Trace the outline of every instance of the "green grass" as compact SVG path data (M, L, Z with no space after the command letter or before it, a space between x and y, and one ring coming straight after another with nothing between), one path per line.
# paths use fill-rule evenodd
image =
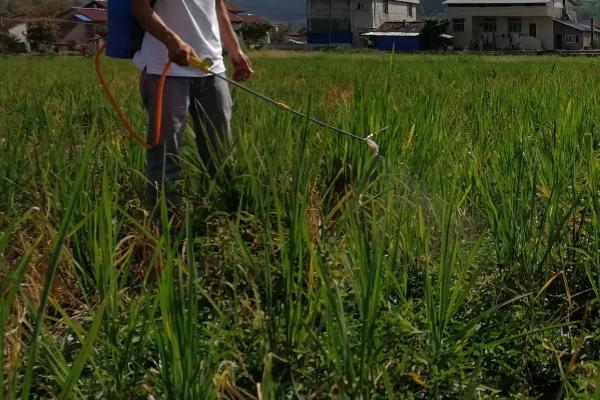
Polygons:
M600 346L600 157L599 61L579 58L422 56L267 52L251 54L258 73L248 85L328 122L362 135L388 127L376 137L384 156L373 160L366 145L342 138L233 90L235 147L215 180L209 179L194 150L191 129L182 157L186 172L180 188L185 198L181 211L183 237L175 239L153 226L143 205L145 152L124 135L93 75L92 60L83 58L0 58L0 338L0 400L21 398L216 399L351 399L598 398ZM129 62L103 61L109 83L136 129L143 131L146 121L137 89L138 75Z

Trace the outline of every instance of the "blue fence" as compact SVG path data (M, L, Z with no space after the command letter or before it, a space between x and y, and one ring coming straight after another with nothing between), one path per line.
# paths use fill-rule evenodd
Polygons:
M387 51L409 51L420 50L421 46L420 36L403 37L391 36L381 36L376 38L376 45L377 49Z
M307 35L307 40L309 44L329 44L327 43L336 44L352 44L353 40L353 36L351 32L332 32L330 37L329 33L321 33L309 32Z

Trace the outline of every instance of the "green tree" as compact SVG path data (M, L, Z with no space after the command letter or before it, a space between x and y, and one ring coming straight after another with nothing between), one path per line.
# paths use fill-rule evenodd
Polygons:
M271 25L259 22L254 22L250 23L245 23L241 25L240 29L240 33L242 34L244 41L247 45L255 45L264 40L268 33L268 32L272 30L272 26Z
M57 25L51 20L47 19L41 19L28 23L27 38L33 48L39 50L52 45L56 42L58 35Z
M577 14L581 18L585 18L600 17L600 2L597 0L570 0L569 3L574 7L572 7Z
M25 48L23 44L13 35L9 32L5 31L0 31L0 54L23 52Z
M444 41L440 39L440 35L446 33L449 22L447 21L440 20L436 18L430 18L425 21L425 25L421 34L421 45L423 49L438 49L443 47Z
M52 17L59 13L67 10L74 5L71 0L0 0L0 15L5 16L13 16L25 14L32 17Z

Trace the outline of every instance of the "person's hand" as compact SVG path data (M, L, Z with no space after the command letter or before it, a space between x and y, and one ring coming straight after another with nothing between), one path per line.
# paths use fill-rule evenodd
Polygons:
M234 68L234 72L233 79L238 82L243 82L249 79L254 73L250 60L243 51L239 50L230 53L230 58L232 62Z
M189 65L191 57L195 55L194 51L190 45L178 38L170 42L167 46L169 58L172 62L180 66L185 67Z

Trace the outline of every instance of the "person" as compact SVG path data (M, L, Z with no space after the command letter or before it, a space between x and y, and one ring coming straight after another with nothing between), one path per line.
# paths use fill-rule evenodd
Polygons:
M249 79L253 73L250 60L242 50L229 20L224 0L157 0L151 4L149 0L132 0L132 14L146 31L141 48L134 56L134 62L142 71L140 81L141 97L150 119L148 133L149 143L152 143L156 96L161 73L168 59L174 63L169 72L164 88L161 135L160 143L147 151L147 181L146 203L154 209L163 189L170 207L177 208L180 203L180 196L174 185L181 175L179 158L188 116L191 116L196 137L197 151L210 176L215 176L220 161L232 143L230 122L232 103L227 82L188 66L191 57L210 58L213 62L212 71L217 74L225 74L223 54L225 48L234 68L233 79L240 82Z

